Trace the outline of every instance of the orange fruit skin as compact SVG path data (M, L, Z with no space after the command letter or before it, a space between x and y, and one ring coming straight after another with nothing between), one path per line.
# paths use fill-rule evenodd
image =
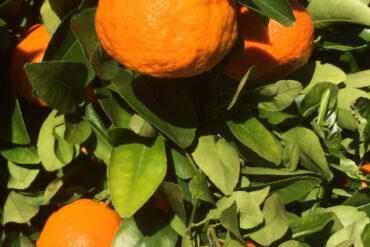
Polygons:
M26 63L35 62L41 62L48 44L51 39L51 35L47 32L45 26L42 24L36 24L29 29L26 33L24 37L18 44L13 51L11 55L10 66L10 74L13 87L14 90L17 95L31 102L38 104L42 106L48 106L45 102L39 99L34 98L32 94L32 87L24 70L23 67Z
M79 199L61 208L52 214L48 219L36 243L36 247L110 247L121 220L119 215L105 204L101 202L96 202L89 199Z
M296 20L293 26L286 27L271 18L266 26L261 18L244 6L239 6L238 21L238 30L239 34L244 40L244 52L242 56L231 61L224 69L224 73L235 81L240 81L249 68L254 64L257 70L256 79L261 79L276 80L285 76L306 63L311 55L314 45L314 27L311 19L308 13L302 5L294 0L289 0Z
M153 77L170 78L193 76L209 70L219 62L228 52L232 48L237 36L237 30L235 4L233 0L118 0L114 1L108 0L99 0L96 16L96 30L101 43L109 55L128 68Z

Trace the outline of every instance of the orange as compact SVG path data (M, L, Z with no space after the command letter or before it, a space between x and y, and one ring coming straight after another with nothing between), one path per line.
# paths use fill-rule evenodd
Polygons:
M42 24L36 24L29 29L26 33L23 39L18 44L13 51L11 55L10 68L10 73L12 84L16 94L21 97L29 101L44 106L48 106L45 102L39 99L33 97L32 91L32 87L24 70L23 67L26 63L33 62L41 62L48 44L51 39L51 35L47 32L45 26Z
M286 27L271 18L266 26L262 18L261 18L244 6L239 6L238 21L238 30L239 34L244 40L244 52L242 56L231 61L225 68L224 73L231 78L237 81L241 80L243 76L252 65L255 65L257 70L256 79L276 80L285 76L306 63L312 52L314 44L313 40L314 36L314 27L311 19L308 13L302 5L294 0L290 1L296 21L292 26Z
M101 43L109 55L128 68L153 77L170 78L193 76L209 70L219 62L228 52L232 48L237 36L237 30L235 4L233 0L124 0L99 0L96 16L96 30Z
M27 30L24 37L17 45L13 51L11 55L10 68L10 74L13 87L14 90L17 95L29 101L37 104L43 106L47 106L47 103L40 99L33 97L33 89L23 68L26 63L35 62L41 62L48 45L52 37L47 31L45 26L42 24L36 24ZM97 100L93 90L93 87L89 85L89 86L85 88L85 91L82 97L83 99L93 103Z
M95 201L88 199L79 199L61 208L52 214L48 219L44 227L36 244L37 247L110 247L121 220L120 216L113 210L104 203Z

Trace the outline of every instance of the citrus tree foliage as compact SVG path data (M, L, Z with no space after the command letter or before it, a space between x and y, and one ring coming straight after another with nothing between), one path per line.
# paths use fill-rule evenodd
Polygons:
M154 79L126 69L107 56L99 43L94 26L96 0L63 1L49 0L42 1L0 0L0 158L1 246L33 246L47 217L61 205L82 197L108 202L124 218L111 246L119 247L142 246L245 246L246 241L261 246L329 246L370 246L370 208L369 171L360 167L370 161L370 46L370 11L367 0L333 1L304 1L316 27L314 53L306 65L279 81L254 81L252 68L238 85L222 74L223 61L209 72L195 77L175 79ZM9 54L26 29L41 18L53 36L42 62L27 64L24 68L35 91L51 108L42 108L13 96L9 76ZM287 26L295 22L288 1L242 0L239 4L244 4L265 18L272 18ZM92 103L81 99L82 90L88 85L93 86L97 101Z

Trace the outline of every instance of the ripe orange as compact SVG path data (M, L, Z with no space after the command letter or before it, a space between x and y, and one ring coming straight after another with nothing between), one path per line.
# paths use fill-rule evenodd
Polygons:
M41 62L45 51L48 44L51 39L50 34L46 30L45 26L41 24L36 24L29 29L26 33L24 37L17 46L16 46L11 55L10 68L10 73L12 84L16 94L25 99L29 101L44 106L48 106L45 102L39 99L34 98L32 94L32 87L24 70L23 67L26 63L33 62Z
M96 30L102 45L109 55L125 66L141 73L155 77L170 78L193 76L209 70L221 60L233 46L237 36L236 14L234 0L201 0L197 1L191 0L119 0L115 1L105 0L99 0L96 16Z
M35 62L41 62L48 45L52 37L47 31L45 26L42 24L36 24L27 30L26 34L23 38L17 45L13 51L11 55L10 68L10 74L13 87L14 90L17 95L29 101L37 104L43 106L47 106L47 103L40 99L33 97L33 89L23 68L26 63ZM86 100L93 103L97 100L93 90L93 87L89 85L90 86L86 87L82 99Z
M89 199L79 199L61 208L50 216L47 221L36 244L37 247L110 247L121 220L120 216L113 210L109 208L106 204L93 201Z
M241 80L243 76L252 65L256 66L257 73L256 78L261 79L276 80L290 73L305 64L309 58L313 49L314 27L311 19L308 13L302 5L294 0L289 0L296 20L293 26L286 27L271 18L266 26L261 18L244 6L239 6L238 23L238 30L239 34L244 40L244 54L240 57L230 62L225 68L224 73L231 78L237 81Z

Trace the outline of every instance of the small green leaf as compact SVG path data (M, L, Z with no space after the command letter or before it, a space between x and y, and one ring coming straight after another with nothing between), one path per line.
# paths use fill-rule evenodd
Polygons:
M273 135L259 120L248 113L243 111L239 112L233 112L232 119L227 121L227 125L235 137L243 144L250 149L255 152L263 158L278 165L281 163L282 149L280 144Z
M194 109L192 103L185 93L170 80L158 79L142 77L135 80L127 76L127 72L122 69L112 82L120 94L133 109L146 120L166 135L173 141L182 148L186 148L192 143L195 136L195 130L197 126L197 117Z
M136 247L140 246L151 247L172 247L176 245L177 240L178 236L176 232L168 225L163 228L159 229L158 231L151 235L146 235L141 232L137 224L133 218L125 218L122 222L111 245L113 247L123 247L121 246L130 247Z
M316 0L311 0L308 5L307 10L309 11L310 15L314 22L316 28L326 28L334 24L343 22L346 23L354 23L363 25L370 26L370 20L369 18L370 14L370 10L367 5L367 4L360 0L343 1L329 0L324 1Z
M86 107L85 118L87 123L88 123L94 134L95 139L96 143L94 151L94 155L105 162L105 164L108 164L110 159L112 150L112 146L109 142L108 139L108 135L106 129L99 116L95 111L92 105L90 104Z
M243 89L249 81L253 80L253 78L255 75L256 71L254 66L250 67L247 72L243 77L238 85L237 89L230 103L227 108L227 110L228 110L232 109L234 105L235 105L243 90Z
M258 104L258 108L267 111L281 111L288 107L294 100L298 94L302 91L303 87L299 82L292 80L282 80L273 84L262 87L254 90L259 94L263 101Z
M243 239L239 231L238 219L237 212L237 207L235 202L233 202L230 207L226 208L221 214L220 219L221 224L228 230L234 234L237 238L242 240Z
M143 137L149 137L147 138L154 137L157 135L157 131L147 122L141 117L139 115L135 114L131 117L128 127L128 128L132 130L135 133Z
M95 90L98 96L98 100L105 113L112 123L114 127L127 128L130 120L132 116L131 111L128 106L123 100L123 99L119 97L117 93L113 92L106 87L102 87Z
M312 213L304 216L300 218L294 219L290 222L290 226L292 230L292 238L296 239L305 237L320 231L330 222L333 221L333 213L329 212L325 212L327 213Z
M355 118L353 116L351 108L352 105L358 98L363 97L370 98L369 94L364 91L359 89L346 87L347 88L340 89L338 93L338 125L343 128L353 131L355 131L357 127L357 122Z
M197 174L196 170L195 169L192 165L187 157L180 151L175 148L172 148L171 151L171 156L173 161L176 174L176 175L182 179L187 179L191 178Z
M364 70L356 73L350 74L348 74L346 80L343 82L345 83L347 87L354 88L360 88L369 87L370 85L370 70Z
M312 114L317 112L321 105L322 99L326 91L327 103L327 107L324 109L332 109L336 106L338 91L338 86L331 83L322 82L324 83L319 83L312 87L305 97L303 99L299 105L300 111L304 117L306 117Z
M199 138L198 144L192 155L196 163L199 167L209 178L216 186L219 189L225 194L227 195L231 194L237 183L239 178L240 164L238 153L236 151L226 140L222 138L218 139L217 137L213 136L203 136Z
M1 95L0 100L0 104L4 106L0 108L0 115L2 119L0 122L0 139L16 144L21 144L25 145L30 143L30 138L27 131L26 127L18 101L13 99L9 93L6 95L2 95L6 92L8 92L12 89L4 88L1 85L0 91Z
M205 178L207 177L202 174L198 174L192 178L189 184L189 189L193 196L193 197L210 203L214 203L214 200L211 192L208 186L207 179Z
M251 239L260 244L264 246L269 246L276 241L282 238L288 230L289 226L289 221L285 211L284 205L277 194L273 194L267 198L264 204L263 210L263 214L265 221L264 226L258 230L250 234Z
M325 155L318 138L313 131L302 127L296 127L286 132L282 135L283 140L293 143L295 143L299 146L300 152L300 162L304 167L321 175L324 179L328 180L332 179L333 175L330 170Z
M40 161L37 150L34 146L14 146L16 147L12 147L1 149L0 147L0 154L6 159L15 163L20 164L36 164L40 163Z
M295 18L293 14L292 8L286 0L241 0L240 2L247 5L248 6L253 8L253 9L266 16L274 19L280 23L285 26L291 26L294 24Z
M186 213L183 201L183 193L179 185L173 183L167 182L162 182L160 186L159 187L159 191L162 195L166 197L174 213L185 223L186 219Z
M25 168L21 166L15 164L9 161L8 162L8 167L10 176L7 183L7 188L14 189L25 189L29 187L30 185L35 179L39 172L39 170L38 169L30 168Z
M42 164L44 168L48 171L54 171L60 169L67 164L59 160L55 152L56 141L56 137L54 136L55 128L64 124L64 116L62 115L57 116L57 111L53 110L44 122L40 130L37 143L37 147L39 156Z
M74 114L67 114L63 117L65 117L65 127L64 138L67 143L72 144L80 144L87 140L91 134L92 133L92 129L90 128L89 124L84 121L80 115Z
M151 197L164 178L166 171L166 159L164 147L164 140L159 136L153 145L144 144L142 140L137 137L127 135L125 139L126 144L121 145L113 149L108 168L108 182L113 204L114 204L115 208L122 217L130 217Z
M66 113L74 112L76 110L85 86L87 79L88 71L84 64L78 62L52 61L51 62L31 63L25 65L25 70L33 87L36 92L38 97L46 102L50 106L61 112Z
M280 189L276 191L280 196L284 204L287 204L300 199L307 195L313 188L321 184L322 182L320 179L316 178L307 177L303 177L296 181L291 184L287 185Z
M12 190L8 196L5 202L3 212L3 222L4 226L7 223L11 222L20 223L20 224L29 222L38 212L39 211L39 207L37 205L30 203L27 197L13 191Z

